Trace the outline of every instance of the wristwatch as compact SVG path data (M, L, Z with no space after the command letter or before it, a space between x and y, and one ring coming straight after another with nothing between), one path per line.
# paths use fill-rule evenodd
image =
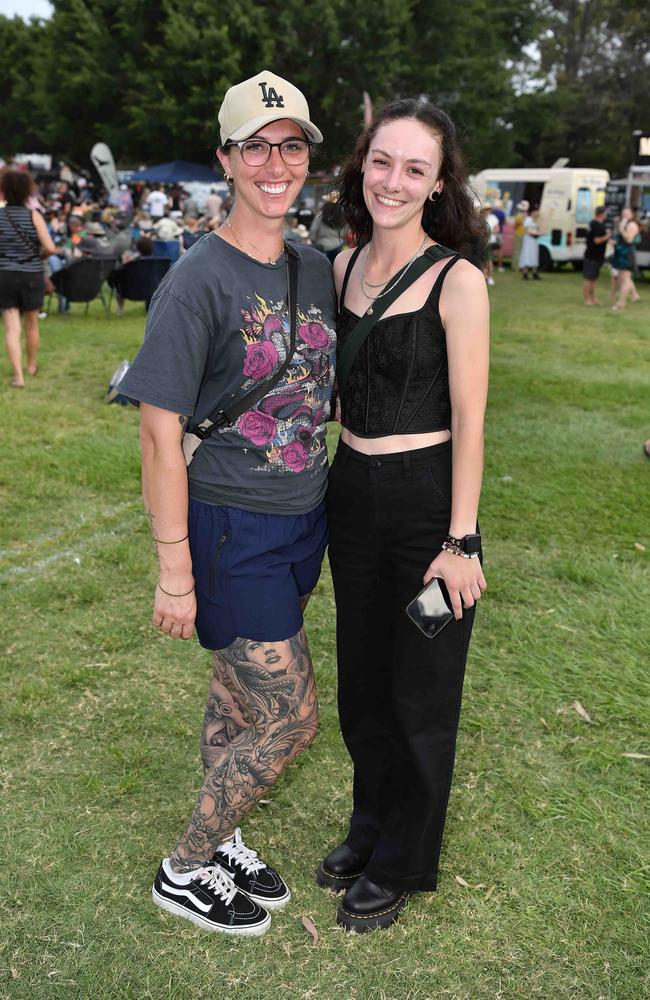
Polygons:
M450 545L460 550L462 554L468 557L474 557L479 555L481 548L481 536L477 533L464 535L462 538L456 538L450 535L447 536L446 541Z

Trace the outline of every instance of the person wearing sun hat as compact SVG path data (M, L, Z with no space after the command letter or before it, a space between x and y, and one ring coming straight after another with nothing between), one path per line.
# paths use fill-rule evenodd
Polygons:
M119 390L140 404L144 499L158 555L159 575L154 598L153 625L168 636L189 640L195 628L201 645L212 650L212 675L201 741L204 778L188 827L159 868L152 891L154 903L207 929L242 935L263 934L270 924L269 911L286 905L291 895L283 879L243 842L239 822L313 738L317 727L317 699L302 611L318 578L328 536L324 500L327 472L325 433L334 376L336 300L328 259L310 247L282 241L284 219L306 180L311 145L323 141L303 94L289 82L268 70L229 88L219 111L220 141L217 156L235 196L233 208L223 225L197 242L168 273L151 301L144 343ZM186 469L181 437L188 423L204 439Z

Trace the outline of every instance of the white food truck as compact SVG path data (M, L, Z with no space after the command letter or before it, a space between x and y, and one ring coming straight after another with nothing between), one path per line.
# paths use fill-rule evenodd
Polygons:
M539 225L543 234L539 240L541 269L548 270L555 264L570 262L577 268L581 267L585 249L587 232L597 206L605 204L609 173L603 169L566 167L567 159L561 159L549 168L499 168L483 170L472 178L470 183L481 203L494 205L499 202L509 219L503 239L504 256L512 256L513 217L517 211L516 204L525 199L532 205L539 204L540 214Z

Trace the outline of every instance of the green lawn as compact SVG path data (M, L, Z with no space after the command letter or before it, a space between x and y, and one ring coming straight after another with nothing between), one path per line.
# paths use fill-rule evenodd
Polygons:
M156 565L139 498L137 412L102 402L108 377L121 359L135 355L145 320L141 305L107 320L99 306L44 320L41 373L21 392L10 389L6 361L0 393L2 412L0 582L3 591L1 683L2 899L0 998L15 1000L245 1000L534 1000L641 1000L649 995L647 802L650 729L648 669L650 661L650 464L640 448L650 433L650 287L640 285L643 301L620 314L582 307L578 275L548 274L540 284L498 274L493 302L493 357L482 522L489 589L480 607L472 645L439 892L414 898L391 931L348 937L335 925L335 898L314 886L314 866L343 834L350 795L350 769L336 724L334 609L327 571L306 615L320 691L322 722L318 740L244 823L245 837L288 878L294 899L264 938L238 941L207 934L153 907L149 892L156 866L183 828L201 778L198 739L209 675L208 655L197 646L164 639L148 625ZM320 935L315 945L300 921L311 917Z

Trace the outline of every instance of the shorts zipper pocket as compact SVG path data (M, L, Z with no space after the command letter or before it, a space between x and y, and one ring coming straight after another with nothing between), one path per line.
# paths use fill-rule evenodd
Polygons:
M214 596L215 584L215 576L222 553L229 536L227 531L225 531L220 538L217 548L210 565L209 582L209 592L210 596Z

